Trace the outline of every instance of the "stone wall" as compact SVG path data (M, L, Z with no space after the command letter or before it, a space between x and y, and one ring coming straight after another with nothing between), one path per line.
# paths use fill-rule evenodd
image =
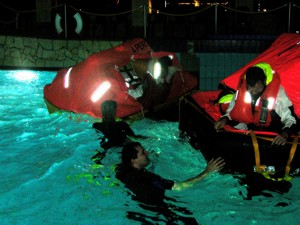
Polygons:
M2 68L10 67L11 68L28 68L43 69L64 68L72 66L84 60L93 53L108 49L121 43L121 41L99 41L85 40L81 41L75 40L56 40L8 36L0 36L0 64Z
M121 41L105 41L101 40L95 41L88 40L82 41L76 40L56 40L6 36L0 36L0 62L1 68L25 69L56 70L62 68L68 68L84 60L93 53L108 49L122 43ZM230 45L234 52L224 52L216 47L220 41L209 43L212 41L201 41L205 42L204 49L182 52L175 52L184 69L198 76L199 80L199 89L204 90L212 90L217 89L220 80L229 75L256 57L257 53L241 53L237 52L234 44ZM215 52L209 52L210 48ZM156 51L160 51L161 49L156 48ZM255 47L249 45L252 49Z

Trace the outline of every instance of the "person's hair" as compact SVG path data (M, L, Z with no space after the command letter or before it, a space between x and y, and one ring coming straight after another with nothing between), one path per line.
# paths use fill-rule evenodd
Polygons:
M101 105L101 108L103 121L107 121L106 122L110 121L114 121L115 119L116 112L117 108L117 102L113 100L108 100L104 101Z
M266 78L266 76L263 70L259 67L253 66L254 67L249 67L246 71L246 81L247 85L251 86L252 87L259 81L260 81L265 84Z
M168 67L172 65L172 60L169 56L165 56L160 58L158 59L160 60L158 60L161 65L162 70L166 76L168 73L168 69L169 71Z
M173 65L172 64L172 60L169 56L165 56L158 59L160 60L158 60L161 64L162 65L166 67Z
M130 167L131 165L131 159L136 159L138 151L137 151L136 147L141 146L141 143L137 142L129 142L125 144L122 150L122 164L125 166Z

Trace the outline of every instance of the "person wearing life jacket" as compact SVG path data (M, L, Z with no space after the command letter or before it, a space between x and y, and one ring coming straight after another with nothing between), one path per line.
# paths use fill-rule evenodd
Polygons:
M177 71L181 71L181 67L172 65L172 59L168 56L164 56L162 57L142 59L131 59L129 63L123 67L118 69L125 81L128 88L128 94L129 94L140 102L141 102L144 107L149 108L158 104L164 102L168 95L171 87L171 83L173 76Z
M281 85L279 74L273 72L271 67L268 63L262 62L247 69L245 74L242 75L238 89L229 105L225 114L215 124L215 129L221 129L226 125L228 121L235 121L240 122L234 127L241 130L255 129L266 130L271 130L280 133L273 139L272 144L281 145L285 145L287 139L292 133L296 131L297 122L297 118L293 112L292 103L286 94L285 90Z
M143 76L143 85L142 83L143 91L143 95L136 99L143 105L143 108L151 110L156 106L165 103L170 93L172 86L172 80L174 75L177 71L181 71L181 68L178 66L172 66L173 60L168 56L164 56L157 58L151 58L147 63L147 72Z
M228 107L231 101L234 97L235 93L236 92L230 89L226 89L222 91L221 91L218 96L217 101L216 99L215 104L219 105L219 110L221 114L221 115L225 115Z

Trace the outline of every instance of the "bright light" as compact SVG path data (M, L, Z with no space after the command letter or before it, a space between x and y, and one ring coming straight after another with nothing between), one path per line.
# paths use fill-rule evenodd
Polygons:
M251 98L252 100L251 95L248 91L247 91L245 95L244 102L247 103L251 103Z
M269 110L273 109L274 103L275 103L275 99L273 97L269 97L268 100L268 109L271 109Z
M259 97L256 102L255 106L258 106L260 102L261 98L262 97Z
M69 88L70 79L69 79L71 71L73 67L71 67L67 72L64 79L64 86L65 88Z
M148 13L151 14L152 14L152 1L150 0L148 0Z
M106 81L102 83L101 83L99 87L94 92L91 97L92 102L97 102L107 91L111 86L110 82Z
M11 76L15 79L19 81L25 82L29 82L33 80L36 80L38 78L38 74L32 71L20 70L22 71L16 71L11 74Z
M161 64L159 62L155 62L153 68L153 75L156 80L161 74L161 69L162 71L161 66Z

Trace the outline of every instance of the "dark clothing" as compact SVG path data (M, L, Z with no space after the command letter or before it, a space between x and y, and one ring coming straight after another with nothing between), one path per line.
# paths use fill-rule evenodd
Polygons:
M270 113L272 120L271 119L271 124L267 127L260 127L256 126L253 124L248 124L248 129L251 130L256 130L271 131L279 133L279 134L283 132L282 131L285 131L289 136L293 134L296 134L299 130L299 120L294 111L294 110L293 106L289 107L289 108L297 123L292 125L290 128L286 128L283 130L282 130L283 126L281 119L277 113L273 109Z
M270 125L267 127L261 126L257 126L251 123L252 124L247 124L248 128L248 130L263 131L267 131L279 133L279 134L283 132L282 131L285 131L289 136L298 133L300 129L300 121L298 117L296 115L294 111L293 107L289 107L293 116L295 117L297 123L292 125L290 128L286 128L283 130L283 125L279 116L275 111L276 110L272 110L270 113L272 119ZM233 120L229 120L228 118L227 124L233 127L234 126L238 125L239 122Z
M151 109L156 106L165 102L169 94L171 88L171 84L157 84L154 78L149 74L145 74L144 76L143 89L143 95L137 99L143 106L146 109Z
M95 123L93 124L93 128L101 132L104 136L101 142L101 147L105 148L103 149L108 149L114 146L118 146L119 147L123 146L123 145L127 138L127 136L135 136L135 135L133 131L127 123L123 121L120 121L116 122L109 122Z
M140 170L131 167L129 168L119 164L116 170L116 178L120 180L127 188L133 192L133 200L140 202L140 206L144 209L157 213L158 215L161 214L166 218L165 224L190 224L188 225L198 224L195 218L191 217L192 213L190 211L183 207L176 206L172 204L164 202L164 199L171 201L177 201L172 199L165 196L165 190L171 190L172 186L174 185L174 181L162 178L158 175L144 169ZM131 220L139 221L142 224L148 224L150 219L156 222L162 219L154 217L150 217L140 213L130 211L132 212L128 212L127 217ZM176 212L187 215L188 216L182 216L177 214Z
M122 165L118 165L116 172L116 176L120 181L124 183L127 188L129 189L135 194L134 199L139 201L139 202L151 205L157 205L162 204L163 200L164 200L165 190L171 190L172 186L174 185L174 181L165 179L155 174L144 169L140 170L135 169L131 167L127 168Z

